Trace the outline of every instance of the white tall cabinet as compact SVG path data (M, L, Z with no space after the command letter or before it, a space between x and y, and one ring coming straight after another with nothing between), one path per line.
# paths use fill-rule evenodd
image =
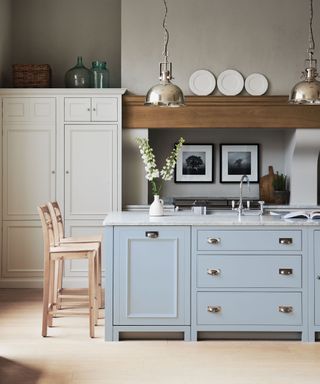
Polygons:
M1 180L1 246L0 287L40 287L42 283L43 253L42 231L36 207L50 200L58 200L64 213L66 235L94 234L101 231L101 224L106 212L121 209L121 130L122 126L121 115L122 95L125 89L2 89L0 93L2 107ZM67 285L77 286L86 274L86 266L76 262L67 265L65 270Z

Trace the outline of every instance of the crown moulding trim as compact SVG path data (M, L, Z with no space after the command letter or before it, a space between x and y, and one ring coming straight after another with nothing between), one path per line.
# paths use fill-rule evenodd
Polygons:
M186 106L179 108L156 107L144 106L144 96L133 96L125 95L123 98L123 129L144 128L263 128L320 128L320 105L296 105L288 104L288 96L282 96L186 96Z

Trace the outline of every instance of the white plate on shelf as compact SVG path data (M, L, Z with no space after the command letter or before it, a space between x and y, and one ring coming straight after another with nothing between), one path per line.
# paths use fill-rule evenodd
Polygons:
M263 75L259 73L253 73L246 78L245 83L245 88L246 90L250 95L257 96L263 95L267 90L268 88L268 82L267 78Z
M206 70L197 70L190 76L189 81L189 85L190 89L195 95L202 96L206 96L210 94L214 91L216 84L216 80L214 76L210 71Z
M239 94L242 90L244 85L244 81L243 77L238 71L229 69L224 71L218 76L217 85L220 92L225 95L229 96L233 96Z

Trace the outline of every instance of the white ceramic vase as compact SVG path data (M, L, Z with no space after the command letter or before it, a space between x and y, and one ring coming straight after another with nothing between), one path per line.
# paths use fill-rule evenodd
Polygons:
M149 211L149 215L152 216L163 216L164 212L163 204L163 200L159 198L159 195L154 195L154 200L150 206Z

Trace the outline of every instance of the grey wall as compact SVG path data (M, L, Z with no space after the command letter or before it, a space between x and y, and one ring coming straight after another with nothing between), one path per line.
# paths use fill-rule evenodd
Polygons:
M304 60L308 42L309 1L305 0L168 0L169 13L167 23L170 34L169 53L173 66L175 81L187 95L191 93L188 87L189 76L196 70L203 68L211 70L216 76L227 68L238 69L245 77L253 72L265 73L270 85L268 94L288 94L292 86L299 80L301 72L304 68ZM157 83L158 73L158 63L162 60L163 34L161 26L163 15L162 0L122 0L122 86L137 94L145 94L152 84ZM314 33L316 42L320 47L320 1L314 1ZM316 57L320 60L319 48L316 52Z
M11 16L11 0L0 0L0 86L2 87L8 83L11 61L11 24L12 20Z
M87 66L91 66L92 60L103 59L107 61L110 71L110 87L119 87L121 82L120 68L121 64L120 52L121 38L121 0L12 0L13 8L12 41L12 63L49 63L53 70L53 87L64 87L64 75L67 69L75 65L77 56L82 56Z

